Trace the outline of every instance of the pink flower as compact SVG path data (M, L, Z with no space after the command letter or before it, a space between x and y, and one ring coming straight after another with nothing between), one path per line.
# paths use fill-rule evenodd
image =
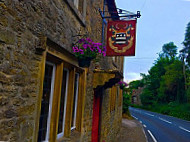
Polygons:
M91 42L93 41L89 38L86 38L86 41Z
M103 56L105 57L106 56L106 52L104 51L102 51Z
M101 46L103 44L101 43L96 43L96 45Z
M73 48L73 51L77 57L84 57L89 56L96 57L98 55L106 56L105 47L102 46L102 43L97 43L93 42L90 38L83 38L79 40Z
M79 51L78 47L73 47L73 52L76 53L74 52L79 52Z
M87 49L88 45L89 44L84 44L82 45L84 49Z

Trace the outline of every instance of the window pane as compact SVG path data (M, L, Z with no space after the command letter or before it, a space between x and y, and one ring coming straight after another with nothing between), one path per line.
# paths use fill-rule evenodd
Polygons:
M76 124L75 120L76 122L76 116L77 106L78 92L78 85L79 81L78 83L79 75L77 72L75 75L74 90L73 106L72 117L71 129L73 127L75 127L75 122Z
M41 106L41 111L39 127L38 141L42 141L45 140L47 128L47 123L49 111L49 107L51 91L51 87L53 74L53 66L48 64L46 64L45 71L44 81L43 86L43 92Z
M63 125L64 121L65 117L64 119L64 115L65 111L64 113L65 109L66 105L65 106L66 100L65 102L66 96L67 90L66 92L68 81L68 73L65 69L63 72L62 85L61 95L60 104L59 118L58 127L58 134L63 132Z

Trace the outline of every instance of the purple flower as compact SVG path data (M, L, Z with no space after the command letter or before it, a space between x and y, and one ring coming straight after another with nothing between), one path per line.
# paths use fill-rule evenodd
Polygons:
M98 53L101 53L101 50L99 48Z
M96 43L96 45L101 46L103 44L101 43Z
M83 50L81 49L78 50L81 52L83 52Z
M106 52L102 51L103 56L105 57L106 56Z
M86 41L91 42L93 41L89 38L86 38Z
M73 52L76 53L74 52L79 52L79 51L78 47L73 47Z
M94 51L94 49L90 47L90 50L93 51Z
M84 49L87 49L88 45L89 44L84 44L82 45Z
M99 55L106 56L105 47L102 46L102 43L97 43L93 42L90 38L81 38L76 45L76 46L73 47L73 51L77 57L78 57L82 56L80 57L86 56L86 54L89 56L96 57L96 55Z
M85 41L86 40L82 38L83 39L81 39L77 42L81 43Z
M122 81L118 82L119 85L124 86L128 86L128 84L126 82Z

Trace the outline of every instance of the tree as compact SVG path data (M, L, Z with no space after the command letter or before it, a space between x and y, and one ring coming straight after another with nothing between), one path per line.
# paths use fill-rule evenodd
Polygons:
M144 106L151 107L154 103L154 95L153 94L149 89L145 88L140 96L141 100L141 102Z
M186 61L188 66L190 67L190 21L187 25L185 34L185 38L183 42L184 48L180 51L183 57L183 59L184 57ZM184 68L184 78L187 80L185 80L187 88L186 93L188 102L190 103L190 75L189 70L185 70Z
M138 87L143 87L144 85L142 81L140 80L136 80L129 83L130 90L131 89L138 89Z
M185 36L185 38L183 42L184 47L182 51L183 53L187 54L186 59L187 62L190 67L190 21L187 25Z
M179 59L175 59L173 63L165 67L166 72L165 73L161 78L162 79L160 84L159 93L159 101L166 102L168 103L174 101L183 102L185 99L184 91L185 91L184 85L183 68L183 64Z
M162 50L163 53L162 54L164 57L172 59L173 58L177 55L177 47L173 42L169 42L169 43L163 45Z

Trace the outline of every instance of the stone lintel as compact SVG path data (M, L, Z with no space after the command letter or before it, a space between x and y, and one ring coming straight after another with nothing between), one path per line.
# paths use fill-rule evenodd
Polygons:
M105 70L95 69L94 71L93 84L93 88L96 89L103 87L106 88L110 88L117 83L123 78L123 76L119 70Z

